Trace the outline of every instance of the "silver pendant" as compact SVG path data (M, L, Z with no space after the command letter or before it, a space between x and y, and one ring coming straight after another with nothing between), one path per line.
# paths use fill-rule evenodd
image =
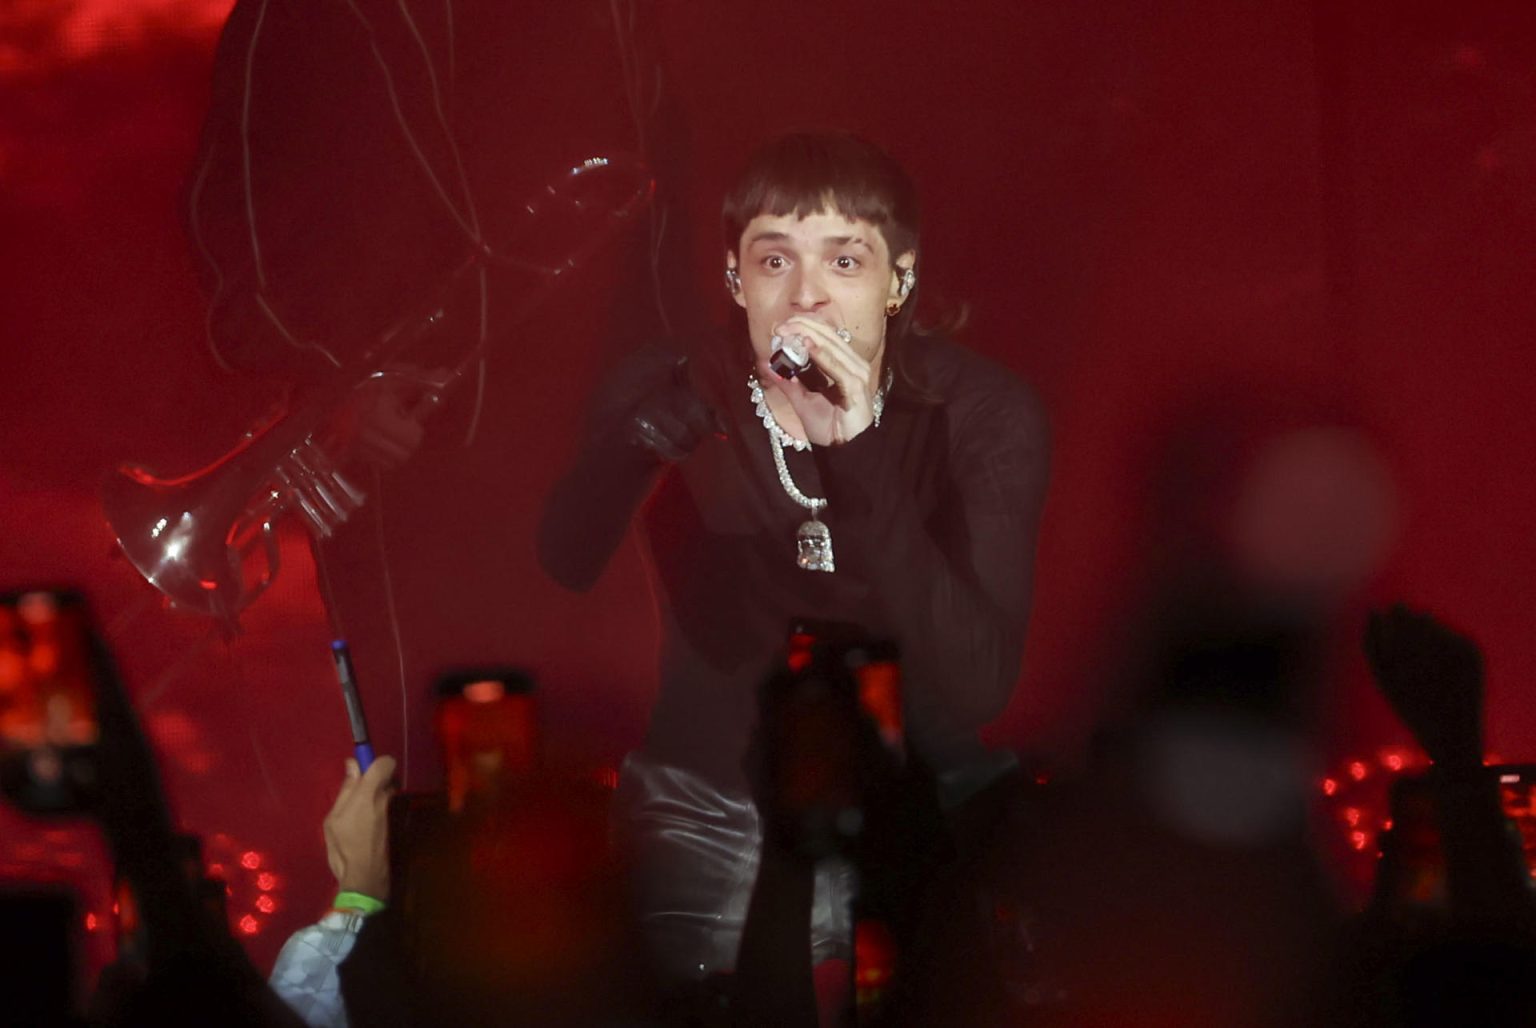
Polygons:
M813 515L811 519L801 524L797 532L797 563L800 568L811 571L834 572L835 568L831 537L828 527Z

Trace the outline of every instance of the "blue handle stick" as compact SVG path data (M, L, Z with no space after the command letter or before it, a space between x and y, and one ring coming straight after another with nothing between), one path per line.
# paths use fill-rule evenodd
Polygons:
M374 754L369 738L363 710L358 692L349 649L346 641L338 639L331 643L332 654L350 725L354 746L354 752L360 771L365 772L374 760Z

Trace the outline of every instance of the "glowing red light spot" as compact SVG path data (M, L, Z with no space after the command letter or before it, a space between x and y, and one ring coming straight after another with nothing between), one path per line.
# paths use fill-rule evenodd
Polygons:
M882 922L860 921L855 925L855 985L860 990L872 989L877 990L889 984L893 976L896 959L896 947L890 932Z
M257 870L262 864L261 854L256 851L247 851L240 857L240 863L242 867L248 870Z
M1344 812L1344 816L1346 823L1353 827L1358 826L1361 820L1361 810L1356 807L1349 807Z
M275 910L276 906L275 902L271 896L267 895L262 895L255 900L255 908L260 912L264 914L270 914Z
M1348 769L1350 777L1358 782L1364 780L1368 773L1368 767L1363 761L1355 761L1350 764Z
M238 923L238 927L241 933L248 935L256 935L260 930L260 924L254 916L250 915L245 915Z
M1381 829L1384 831L1392 831L1393 822L1392 819L1388 818L1381 822Z
M469 702L482 704L496 702L505 696L505 687L502 682L492 679L472 682L463 688L462 694Z
M599 768L594 774L594 778L600 786L611 790L617 788L619 777L619 773L617 769L610 767Z
M1327 796L1332 796L1336 794L1340 785L1334 778L1325 778L1322 782L1322 791Z
M98 917L93 913L87 913L85 916L85 927L88 932L93 932L97 930L98 926Z
M257 876L256 881L257 888L263 891L271 891L277 887L277 877L273 874L269 872L262 872Z
M1368 842L1368 834L1362 831L1353 831L1350 836L1351 845L1358 851L1364 851Z
M225 869L223 863L213 863L208 866L207 871L208 876L212 878L221 879L225 878Z
M1393 772L1401 771L1405 765L1405 761L1400 754L1393 753L1388 755L1384 762L1386 767Z
M56 672L59 662L59 648L54 644L43 642L34 642L31 652L31 657L34 672L40 675L47 676Z

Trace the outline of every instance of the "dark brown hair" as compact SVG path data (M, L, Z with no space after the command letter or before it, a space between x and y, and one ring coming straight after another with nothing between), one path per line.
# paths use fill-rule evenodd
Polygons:
M756 150L724 199L722 218L726 249L737 254L742 235L751 220L762 215L803 217L826 211L874 225L881 231L892 261L906 252L918 253L920 220L916 188L905 170L881 148L855 135L839 132L802 132L779 137ZM913 314L917 291L914 287L897 314L889 319L886 332L887 363L910 393L921 396L924 391L912 379L903 344L914 328Z

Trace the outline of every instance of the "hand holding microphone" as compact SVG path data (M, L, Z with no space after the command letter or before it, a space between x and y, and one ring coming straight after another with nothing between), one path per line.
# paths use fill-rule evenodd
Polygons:
M771 370L781 378L798 380L805 388L813 392L827 394L834 388L832 381L811 360L806 342L803 336L793 334L785 336L775 334L770 340L773 350L769 363ZM851 334L845 329L838 329L837 334L851 342Z
M775 328L771 358L759 362L758 370L765 382L772 382L790 401L810 442L816 445L835 445L847 442L874 424L877 387L874 362L860 352L850 329L835 327L810 316L796 314ZM879 359L881 350L877 348L872 358ZM780 368L795 372L787 376Z

